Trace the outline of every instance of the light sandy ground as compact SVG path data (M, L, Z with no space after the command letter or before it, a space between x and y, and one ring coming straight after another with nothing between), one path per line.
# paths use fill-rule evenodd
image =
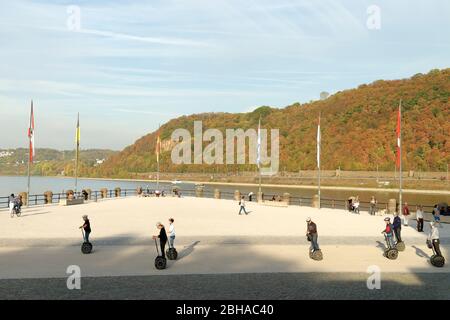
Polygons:
M84 276L148 275L157 274L201 274L287 272L366 272L368 267L374 265L379 266L382 272L450 272L449 265L441 269L433 268L428 261L431 251L425 245L426 234L416 232L412 227L404 228L403 236L408 248L394 262L383 257L382 230L384 225L383 217L351 214L342 210L320 209L293 206L286 208L262 206L255 203L247 203L248 216L238 216L238 203L228 200L185 198L138 198L134 197L68 207L62 207L54 205L25 209L21 218L10 218L8 212L0 211L0 278L25 278L64 277L67 266L74 264L80 266ZM177 247L181 258L175 262L169 262L169 269L157 272L153 266L156 250L150 238L156 231L155 224L158 220L166 224L169 217L174 217L177 234ZM326 259L320 262L309 260L307 253L307 243L304 236L306 227L305 220L309 215L318 224L319 240ZM89 214L93 230L91 237L95 251L89 256L80 253L81 233L78 227L82 222L82 214ZM450 237L449 226L440 229L443 242ZM448 248L444 245L443 252L448 257Z

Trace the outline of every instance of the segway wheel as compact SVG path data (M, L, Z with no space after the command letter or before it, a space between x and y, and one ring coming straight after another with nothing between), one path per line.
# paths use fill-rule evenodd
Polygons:
M161 256L158 256L155 260L155 268L159 270L162 270L166 268L166 263L167 263L166 259Z
M441 256L435 255L433 255L430 259L430 261L433 266L441 268L442 267L445 265L445 258Z
M19 218L21 215L21 210L17 210L19 211L16 211L16 214Z
M166 254L169 260L176 260L178 256L178 254L175 248L170 248L166 250Z
M391 260L396 260L398 256L398 250L394 249L388 249L386 253L386 257Z
M87 242L84 242L81 247L81 250L83 254L87 254L91 253L93 247L91 243Z
M405 250L405 246L404 242L399 242L396 244L396 248L398 251L402 251L401 252Z
M321 251L322 250L317 250L313 252L310 252L310 258L314 260L319 261L323 260L323 255Z

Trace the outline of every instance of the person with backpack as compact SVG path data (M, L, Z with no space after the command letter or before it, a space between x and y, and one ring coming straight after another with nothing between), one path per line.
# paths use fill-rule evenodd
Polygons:
M401 236L401 232L402 224L400 216L399 217L398 213L394 216L392 227L393 225L393 231L398 244L398 242L402 242Z
M395 246L393 238L394 237L393 230L393 226L390 221L390 218L388 217L387 216L384 220L386 225L385 229L381 232L384 233L386 236L386 240L387 238L388 243L387 243L390 248L395 248Z
M306 236L311 243L310 248L310 252L314 252L320 249L318 243L318 237L317 226L312 220L309 216L306 220L307 224Z
M156 225L157 229L159 229L159 235L155 236L154 234L153 239L155 239L159 238L160 242L161 253L163 258L165 258L165 246L168 240L165 228L163 224L159 222Z
M239 202L240 209L239 211L239 215L241 215L241 212L244 211L245 215L248 215L248 213L245 208L245 198L246 197L242 196Z

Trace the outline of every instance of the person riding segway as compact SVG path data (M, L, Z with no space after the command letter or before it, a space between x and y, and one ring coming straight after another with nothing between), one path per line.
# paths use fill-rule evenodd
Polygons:
M83 254L88 254L92 252L93 245L89 242L89 236L91 232L90 222L87 215L83 215L83 217L82 217L84 221L83 225L79 227L81 229L84 242L83 243L81 247L81 250Z
M158 255L155 260L155 265L156 269L160 270L165 269L167 265L167 261L165 255L165 247L167 240L167 235L164 226L159 221L156 225L157 227L160 231L158 236L153 236L157 250ZM159 237L161 254L157 244L157 240Z
M397 259L398 255L398 251L395 247L395 245L393 239L394 236L393 231L393 227L390 221L390 218L386 217L384 220L386 224L386 227L382 232L384 235L387 247L384 252L385 257L386 257L391 260L393 260Z
M311 259L319 261L323 259L323 255L319 247L318 242L318 238L317 225L312 221L310 217L308 217L306 221L307 223L307 229L306 233L307 239L311 244L309 251L309 255Z
M174 244L175 239L176 235L175 236L175 231L173 223L174 223L174 219L170 217L169 222L170 224L169 229L169 240L168 238L169 247L166 252L167 256L169 260L176 260L178 256L177 250L175 249Z
M436 222L432 221L433 222L430 222L431 229L427 239L427 244L429 248L433 250L433 254L430 259L430 263L434 266L437 267L443 267L445 263L445 259L442 254L440 248L439 231L436 225Z
M395 246L398 251L404 251L405 249L405 245L403 241L402 242L401 234L402 224L400 216L397 214L396 213L393 222L393 229L396 240Z

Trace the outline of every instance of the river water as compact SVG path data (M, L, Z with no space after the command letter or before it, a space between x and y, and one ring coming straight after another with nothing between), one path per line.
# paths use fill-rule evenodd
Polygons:
M398 198L398 192L394 190L392 191L369 191L335 190L322 189L322 199L346 199L350 196L359 196L362 202L369 202L372 195L376 196L377 200L384 203L393 198ZM139 186L153 190L156 188L156 183L150 182L86 179L78 179L78 191L87 188L94 190L99 190L102 188L107 188L111 190L117 187L124 189L135 189ZM73 178L57 177L31 177L31 190L30 194L42 194L49 189L54 193L64 192L65 190L74 189L75 181ZM12 193L16 194L26 190L27 182L27 178L22 176L0 176L0 197L5 197ZM403 193L403 200L413 205L420 204L430 206L440 202L450 202L450 196L445 194L407 193ZM266 198L270 198L274 195L281 195L285 192L289 192L292 196L310 198L317 193L317 189L313 187L309 189L299 188L273 187L262 187ZM205 182L205 191L212 191L217 188L223 192L232 193L236 190L240 190L242 194L247 194L251 191L255 193L258 191L258 187L242 185L209 185ZM193 190L196 186L191 183L181 183L177 185L180 189ZM161 183L159 187L169 193L173 186L171 183Z

